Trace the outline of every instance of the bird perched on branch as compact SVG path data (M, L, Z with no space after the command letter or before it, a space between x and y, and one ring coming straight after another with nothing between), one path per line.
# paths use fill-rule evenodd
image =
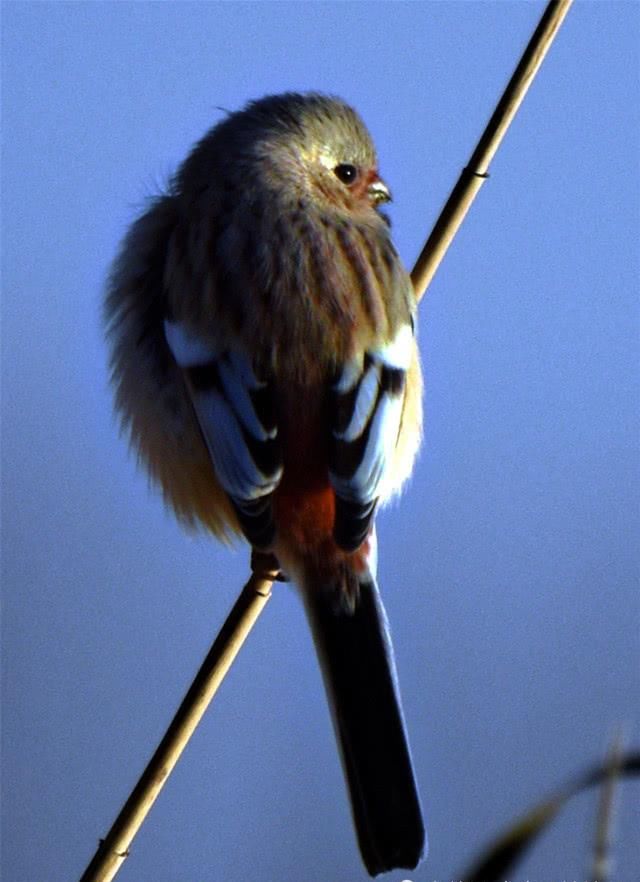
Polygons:
M380 208L392 197L379 175L374 144L360 117L343 101L316 93L266 96L227 116L196 145L167 189L130 228L111 273L106 308L117 409L137 451L181 521L224 538L240 532L256 551L276 556L276 566L300 587L322 667L363 860L371 876L396 867L414 868L424 851L425 834L402 713L389 632L376 583L375 513L378 506L399 491L412 469L421 434L421 378L414 329L416 303L412 287L391 240L389 224Z

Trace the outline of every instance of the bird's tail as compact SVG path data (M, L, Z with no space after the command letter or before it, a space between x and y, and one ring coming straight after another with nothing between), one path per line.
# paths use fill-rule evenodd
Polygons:
M353 817L363 861L371 876L396 868L414 868L421 859L425 846L425 832L401 707L392 648L385 613L375 580L369 575L358 577L351 573L351 578L359 581L350 590L351 596L346 603L339 602L340 586L319 584L311 578L305 579L305 602L321 666L350 796Z

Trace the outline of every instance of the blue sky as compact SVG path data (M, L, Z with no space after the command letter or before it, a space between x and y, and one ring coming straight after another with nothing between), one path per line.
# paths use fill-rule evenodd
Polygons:
M153 750L247 574L247 553L183 535L119 439L112 411L100 317L104 276L128 223L220 113L269 92L311 88L341 95L358 108L376 139L383 173L395 193L391 213L399 252L410 267L543 10L541 3L59 3L3 3L2 391L3 743L3 878L31 882L78 878ZM392 881L439 882L456 877L479 848L531 802L601 755L618 721L638 743L639 327L640 160L639 7L634 3L576 3L492 166L492 173L420 308L420 336L426 380L425 446L404 499L380 517L380 579L394 635L405 708L432 847L429 859L414 872L389 874ZM298 598L290 587L280 585L138 838L119 880L283 880L354 882L367 878L359 860L317 665ZM531 854L515 882L585 878L595 813L592 797L580 797ZM640 805L637 787L623 787L615 882L631 882L640 861L640 847L632 819Z

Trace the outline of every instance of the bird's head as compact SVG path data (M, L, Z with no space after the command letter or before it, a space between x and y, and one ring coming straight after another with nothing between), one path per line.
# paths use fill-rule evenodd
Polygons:
M390 191L378 173L376 152L370 135L358 114L341 99L312 92L274 95L250 102L243 110L229 115L200 144L207 148L206 153L222 170L225 180L233 179L236 187L250 192L258 175L260 186L266 184L278 204L295 203L305 200L320 208L345 212L368 213L391 200Z
M267 97L249 106L249 112L258 112L270 120L270 130L259 148L270 164L274 177L281 176L286 188L302 189L317 202L324 202L340 209L360 211L378 207L391 200L390 191L378 174L376 151L369 133L359 115L341 99L316 93L286 93L279 96Z

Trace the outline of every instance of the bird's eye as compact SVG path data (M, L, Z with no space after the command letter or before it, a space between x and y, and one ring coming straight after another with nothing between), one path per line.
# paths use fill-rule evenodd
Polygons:
M340 181L347 185L354 183L358 176L358 168L352 164L343 163L338 165L334 168L334 172Z

